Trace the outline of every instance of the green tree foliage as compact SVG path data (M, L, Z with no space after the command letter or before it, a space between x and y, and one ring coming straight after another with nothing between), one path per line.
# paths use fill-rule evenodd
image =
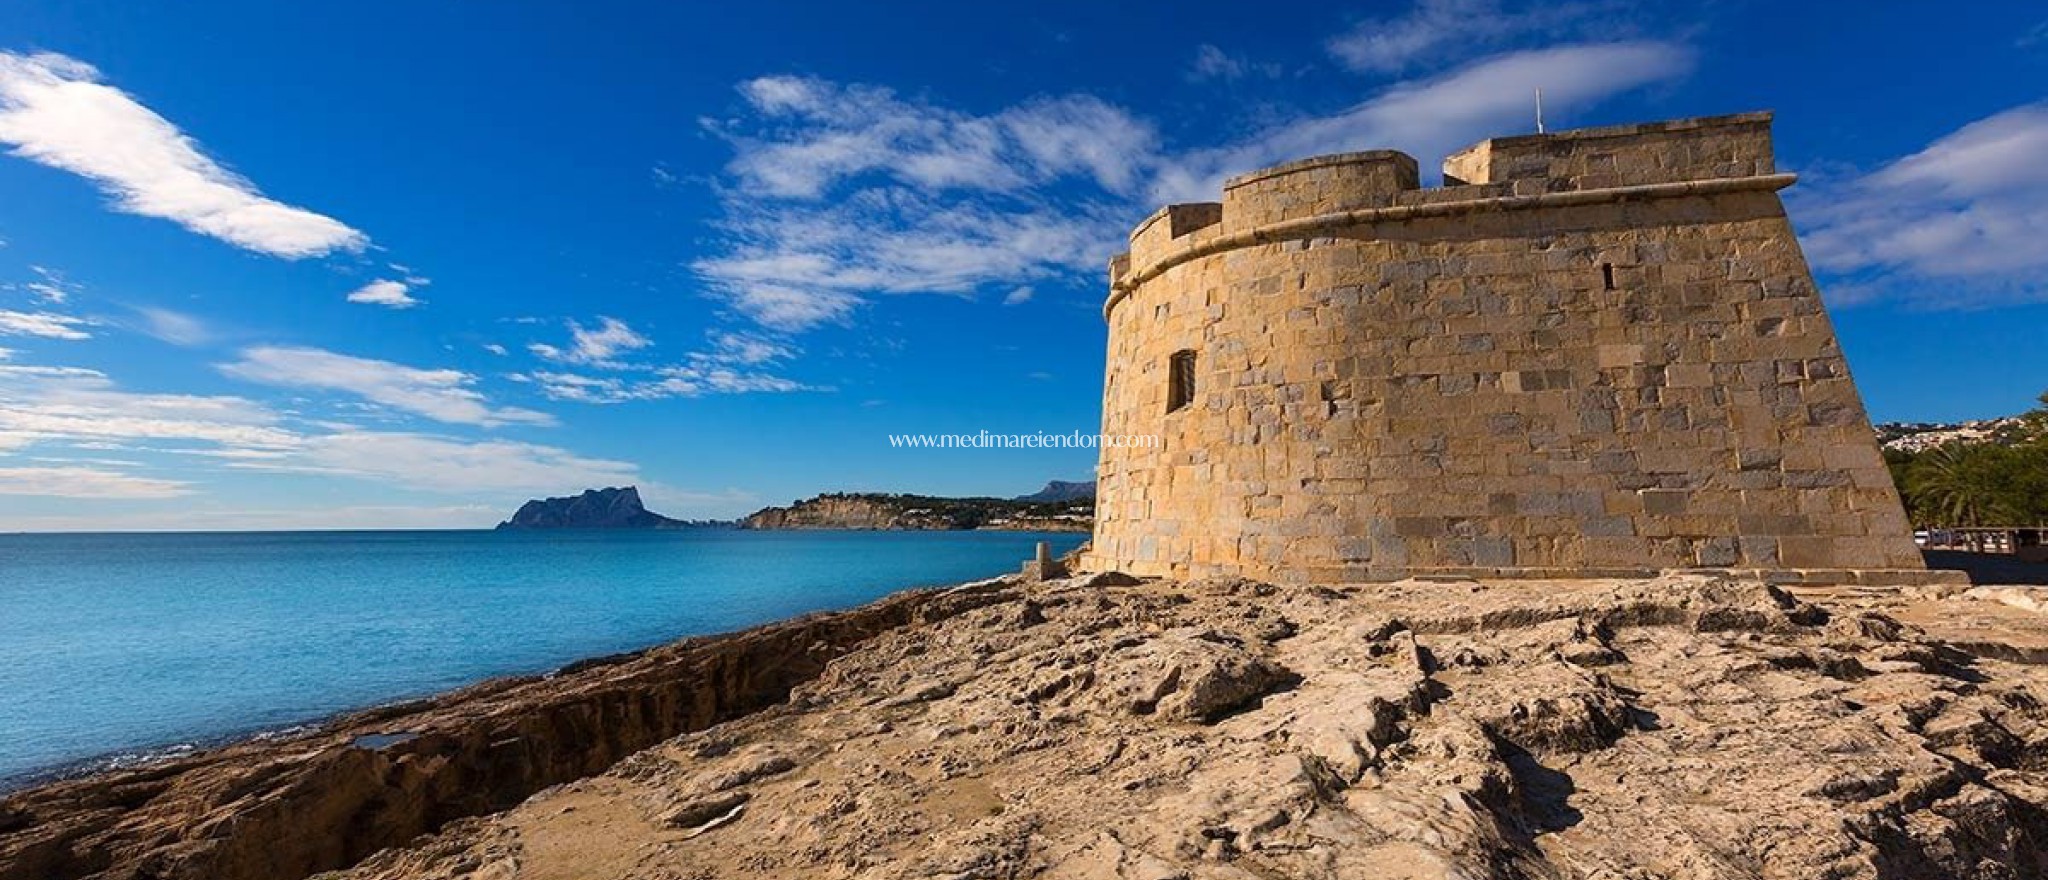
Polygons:
M1919 453L1887 450L1885 458L1912 520L1918 525L1944 527L2034 525L2048 524L2048 392L2040 397L2041 406L2023 416L2019 425L2005 430L1987 443L1951 443Z

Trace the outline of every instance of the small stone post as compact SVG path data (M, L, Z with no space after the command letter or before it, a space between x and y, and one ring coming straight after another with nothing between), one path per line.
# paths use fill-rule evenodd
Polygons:
M1066 573L1062 564L1053 558L1050 548L1050 542L1040 541L1036 543L1035 558L1024 563L1021 574L1027 581L1039 581L1064 577Z

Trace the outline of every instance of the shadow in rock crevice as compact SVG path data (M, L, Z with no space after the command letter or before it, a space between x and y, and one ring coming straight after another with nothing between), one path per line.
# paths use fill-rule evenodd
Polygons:
M1544 765L1536 756L1524 750L1512 749L1505 752L1505 760L1516 780L1523 830L1532 836L1562 831L1581 823L1585 816L1568 801L1577 791L1574 781L1568 774Z

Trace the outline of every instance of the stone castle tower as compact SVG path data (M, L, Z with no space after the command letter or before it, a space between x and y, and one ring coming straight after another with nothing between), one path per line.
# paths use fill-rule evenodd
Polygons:
M1103 433L1159 435L1158 448L1104 448L1100 458L1096 533L1084 567L1151 575L1240 574L1274 580L1367 581L1436 573L1475 576L1616 576L1683 568L1747 569L1807 582L1868 583L1928 580L1863 407L1777 192L1795 179L1774 169L1768 112L1487 140L1444 161L1445 187L1420 189L1415 159L1392 150L1320 156L1228 180L1221 203L1171 204L1142 222L1111 266Z

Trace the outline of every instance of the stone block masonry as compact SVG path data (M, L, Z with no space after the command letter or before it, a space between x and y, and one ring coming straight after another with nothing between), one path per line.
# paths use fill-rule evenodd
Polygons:
M1925 570L1816 288L1777 194L1794 176L1775 172L1766 112L1490 140L1447 158L1444 188L1420 189L1415 160L1391 150L1315 157L1229 180L1222 202L1167 206L1139 225L1112 266L1103 432L1161 435L1161 447L1101 451L1096 533L1083 567L1148 575L1238 574L1270 580L1366 581L1434 574L1495 577L1628 575L1663 569L1738 569L1792 581L1866 583L1949 580Z

